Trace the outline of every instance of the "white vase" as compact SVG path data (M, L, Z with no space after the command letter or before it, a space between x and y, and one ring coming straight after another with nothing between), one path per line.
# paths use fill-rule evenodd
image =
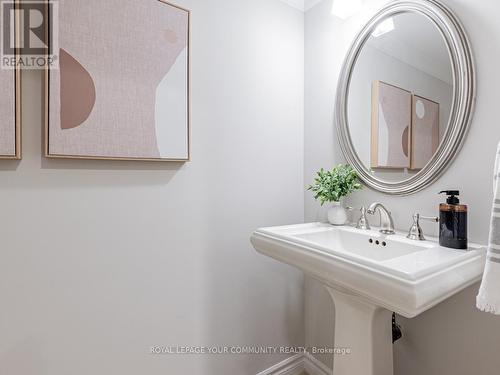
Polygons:
M346 210L342 205L340 202L333 202L332 206L328 211L328 221L333 225L345 225L347 222L347 214Z

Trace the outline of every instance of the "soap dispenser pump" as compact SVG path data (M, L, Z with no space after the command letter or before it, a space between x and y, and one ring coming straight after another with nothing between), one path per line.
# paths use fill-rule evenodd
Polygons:
M439 207L440 215L440 219L439 242L441 246L456 249L468 249L467 228L467 205L461 204L458 197L460 193L458 190L446 190L439 193L440 194L447 194L447 198L446 203L441 203Z

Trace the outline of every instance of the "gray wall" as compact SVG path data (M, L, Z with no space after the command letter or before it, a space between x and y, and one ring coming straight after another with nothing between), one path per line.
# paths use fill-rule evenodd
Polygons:
M282 356L153 356L148 353L152 345L301 345L303 341L303 280L300 272L257 254L248 242L251 232L259 226L301 222L303 216L303 14L276 0L183 0L176 3L192 10L192 133L193 161L186 164L47 160L42 157L42 75L38 72L23 73L23 131L24 159L20 162L0 162L0 373L12 375L165 374L253 374L281 360Z
M459 188L462 192L462 200L470 206L470 240L486 244L488 232L489 213L492 195L492 174L496 145L500 138L497 110L497 90L500 85L497 60L500 55L500 25L498 21L499 3L494 0L484 0L479 3L465 0L445 0L463 22L469 34L476 58L478 77L477 107L472 127L462 151L451 167L439 181L420 193L407 197L390 197L367 189L354 195L350 201L351 205L368 204L374 201L382 201L393 211L397 228L405 230L411 225L411 213L437 214L439 201L443 200L435 193L446 188ZM500 336L500 319L476 310L474 306L478 285L475 285L431 310L412 320L399 319L404 327L405 337L395 345L396 375L434 375L451 374L460 375L497 373L500 366L497 343ZM309 183L313 178L316 170L322 167L328 167L344 161L339 148L333 125L333 107L337 80L343 58L354 35L371 11L369 7L377 7L375 0L366 0L367 8L363 13L344 22L330 15L331 1L325 0L306 13L305 30L306 79L305 84L305 182ZM318 284L308 279L306 283L306 340L308 345L321 345L328 342L333 329L332 304ZM305 197L306 221L323 220L325 213L307 191ZM437 227L431 224L425 224L424 230L430 234L437 234ZM331 365L331 358L323 357L324 362Z

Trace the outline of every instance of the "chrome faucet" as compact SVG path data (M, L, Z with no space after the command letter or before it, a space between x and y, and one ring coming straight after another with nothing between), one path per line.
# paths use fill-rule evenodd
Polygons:
M380 232L384 234L395 234L394 223L391 214L383 204L378 202L375 202L368 208L367 213L373 215L375 214L377 210L380 212L381 223L381 227Z
M436 223L440 222L438 217L431 217L423 216L417 213L416 212L413 216L413 223L409 231L407 238L414 240L421 241L425 240L425 237L422 229L420 226L420 221L421 219L431 221Z

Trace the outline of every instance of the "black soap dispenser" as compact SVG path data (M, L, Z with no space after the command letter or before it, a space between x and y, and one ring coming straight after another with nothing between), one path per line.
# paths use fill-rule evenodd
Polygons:
M459 190L448 190L446 191L442 191L438 194L446 194L448 197L445 203L440 204L439 208L440 212L440 219L439 242L441 246L456 249L468 249L468 244L467 235L468 231L467 226L467 205L461 204L458 198L459 194Z

